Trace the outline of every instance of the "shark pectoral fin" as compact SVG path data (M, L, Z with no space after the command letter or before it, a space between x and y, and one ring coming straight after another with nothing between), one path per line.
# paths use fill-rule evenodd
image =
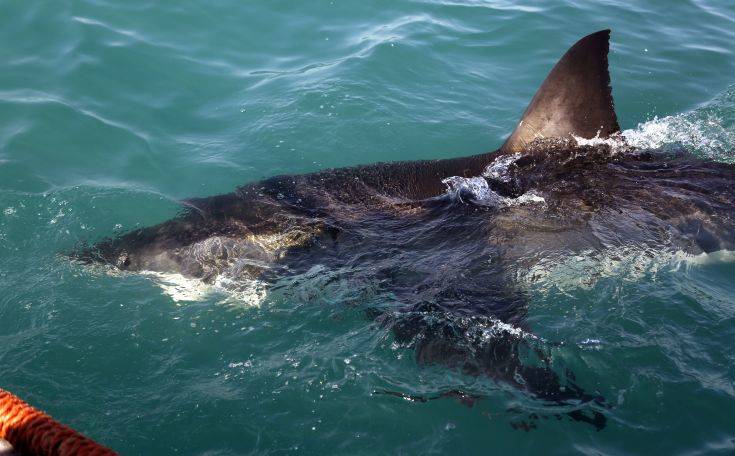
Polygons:
M603 30L582 38L569 49L553 68L531 101L516 129L501 148L502 151L514 153L524 150L527 145L538 139L561 138L570 139L574 136L586 138L600 137L605 138L620 130L614 108L608 69L608 57L610 30Z
M605 400L601 396L587 393L575 383L573 374L569 373L562 377L552 368L548 355L539 344L544 344L520 328L482 314L470 315L466 313L458 314L445 310L439 305L425 303L417 306L412 311L400 316L388 317L381 322L392 327L396 342L410 346L414 349L417 362L423 365L442 364L458 370L467 375L488 377L499 383L504 383L525 391L546 404L565 407L575 406L574 410L567 413L572 419L594 425L598 430L605 426L606 417L594 409L589 409L589 404L605 407ZM408 400L425 402L434 398L409 396L398 393L384 391L381 393L404 397Z

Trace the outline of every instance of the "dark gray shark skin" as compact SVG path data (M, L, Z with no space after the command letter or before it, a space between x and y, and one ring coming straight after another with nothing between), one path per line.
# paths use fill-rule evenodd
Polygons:
M319 265L341 271L342 280L374 283L393 294L398 305L370 312L373 319L391 328L397 340L414 346L418 362L448 365L471 375L483 375L526 391L543 401L556 404L601 404L603 399L578 387L570 374L562 378L551 367L526 322L528 303L520 287L516 286L518 273L545 259L632 246L650 252L711 252L735 247L735 166L701 160L685 152L631 150L621 139L580 146L574 137L615 139L619 130L612 99L607 64L609 33L607 29L582 38L559 61L537 93L515 131L498 151L464 158L375 164L293 176L278 176L240 187L233 193L186 201L182 215L155 226L139 229L76 251L73 256L83 261L108 263L122 270L173 272L211 282L224 275L236 282L256 278L271 282ZM606 417L595 409L589 415L575 409L569 416L602 428ZM478 186L473 192L463 183Z

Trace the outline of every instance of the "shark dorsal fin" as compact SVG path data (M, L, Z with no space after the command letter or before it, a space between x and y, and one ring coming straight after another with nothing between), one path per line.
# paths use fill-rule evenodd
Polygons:
M589 35L581 39L570 48L553 68L531 101L516 129L504 144L501 150L509 152L519 152L525 149L528 144L538 139L561 138L569 139L572 135L589 139L598 135L602 138L608 137L619 130L612 97L608 67L608 57L610 30L604 30Z

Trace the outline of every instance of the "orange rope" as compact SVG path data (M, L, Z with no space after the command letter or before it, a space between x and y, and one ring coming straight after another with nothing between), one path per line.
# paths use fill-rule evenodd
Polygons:
M35 409L12 394L0 388L0 438L7 440L18 451L23 455L54 456L78 455L83 456L98 456L117 455L113 451L100 445L70 428L57 422L46 414Z

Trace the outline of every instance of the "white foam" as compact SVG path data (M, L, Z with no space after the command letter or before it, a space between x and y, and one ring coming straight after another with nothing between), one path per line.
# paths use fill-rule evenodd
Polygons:
M630 145L626 142L626 138L619 134L614 134L606 138L600 138L600 131L598 131L595 137L587 139L573 135L574 140L578 146L582 147L586 146L597 147L604 145L609 147L611 154L615 155L630 149Z
M720 251L708 253L703 253L696 255L689 254L682 252L678 252L674 257L678 265L683 265L687 266L692 265L701 266L715 264L731 263L735 261L735 251L725 250L720 250Z
M493 319L490 323L482 329L482 336L483 340L488 341L498 337L502 333L508 334L516 337L523 338L527 337L535 339L538 337L536 336L508 323L503 322L499 320Z
M164 273L152 271L141 271L141 274L149 277L162 289L164 293L172 298L175 302L186 301L201 301L205 299L214 291L212 286L205 283L200 280L187 278L180 274L170 273Z
M507 206L521 205L530 204L545 204L546 200L532 189L516 198L503 198L503 203Z
M512 179L508 172L509 166L521 157L521 154L516 153L511 155L505 155L498 157L491 163L487 166L483 173L485 177L507 183Z
M690 151L714 160L735 163L735 155L733 151L735 144L735 128L724 119L713 109L703 109L661 118L655 117L651 120L640 124L634 129L625 130L622 134L630 146L643 149L665 149L671 147L683 147Z
M542 340L537 336L509 323L504 322L493 316L474 316L470 317L464 316L454 316L453 320L458 328L463 328L467 339L472 339L476 336L480 337L483 342L490 342L494 339L508 335L519 338L538 340ZM450 315L446 318L452 318Z
M462 202L462 193L466 192L472 195L473 200L477 202L484 203L495 206L500 204L502 197L498 194L490 189L485 178L481 177L472 177L468 178L457 176L453 176L442 180L447 187L448 192L457 196Z
M259 307L266 297L266 284L258 279L234 280L225 276L218 276L214 283L210 284L196 278L189 278L177 273L164 273L153 271L141 271L141 274L150 277L157 286L175 302L198 301L204 301L216 293L223 293L226 297L224 302L231 303L236 302L248 307Z
M468 178L456 176L452 176L441 181L447 186L448 193L454 195L462 201L462 193L466 192L470 194L474 203L494 207L509 207L530 204L545 204L545 199L533 190L525 193L516 198L504 197L490 189L486 179L483 177L474 177Z
M546 257L526 271L519 274L520 281L530 288L543 292L553 287L562 291L569 291L575 289L592 289L600 279L612 277L619 277L626 281L639 281L649 276L653 281L658 273L666 271L673 271L712 264L735 261L735 252L726 250L710 253L692 254L681 251L669 252L664 251L653 252L649 249L628 247L599 251L589 250L565 257Z
M731 86L712 100L688 112L660 118L656 117L650 121L640 124L634 129L624 131L623 134L631 145L642 148L666 148L670 146L678 147L682 146L695 153L717 161L735 163L735 86Z

